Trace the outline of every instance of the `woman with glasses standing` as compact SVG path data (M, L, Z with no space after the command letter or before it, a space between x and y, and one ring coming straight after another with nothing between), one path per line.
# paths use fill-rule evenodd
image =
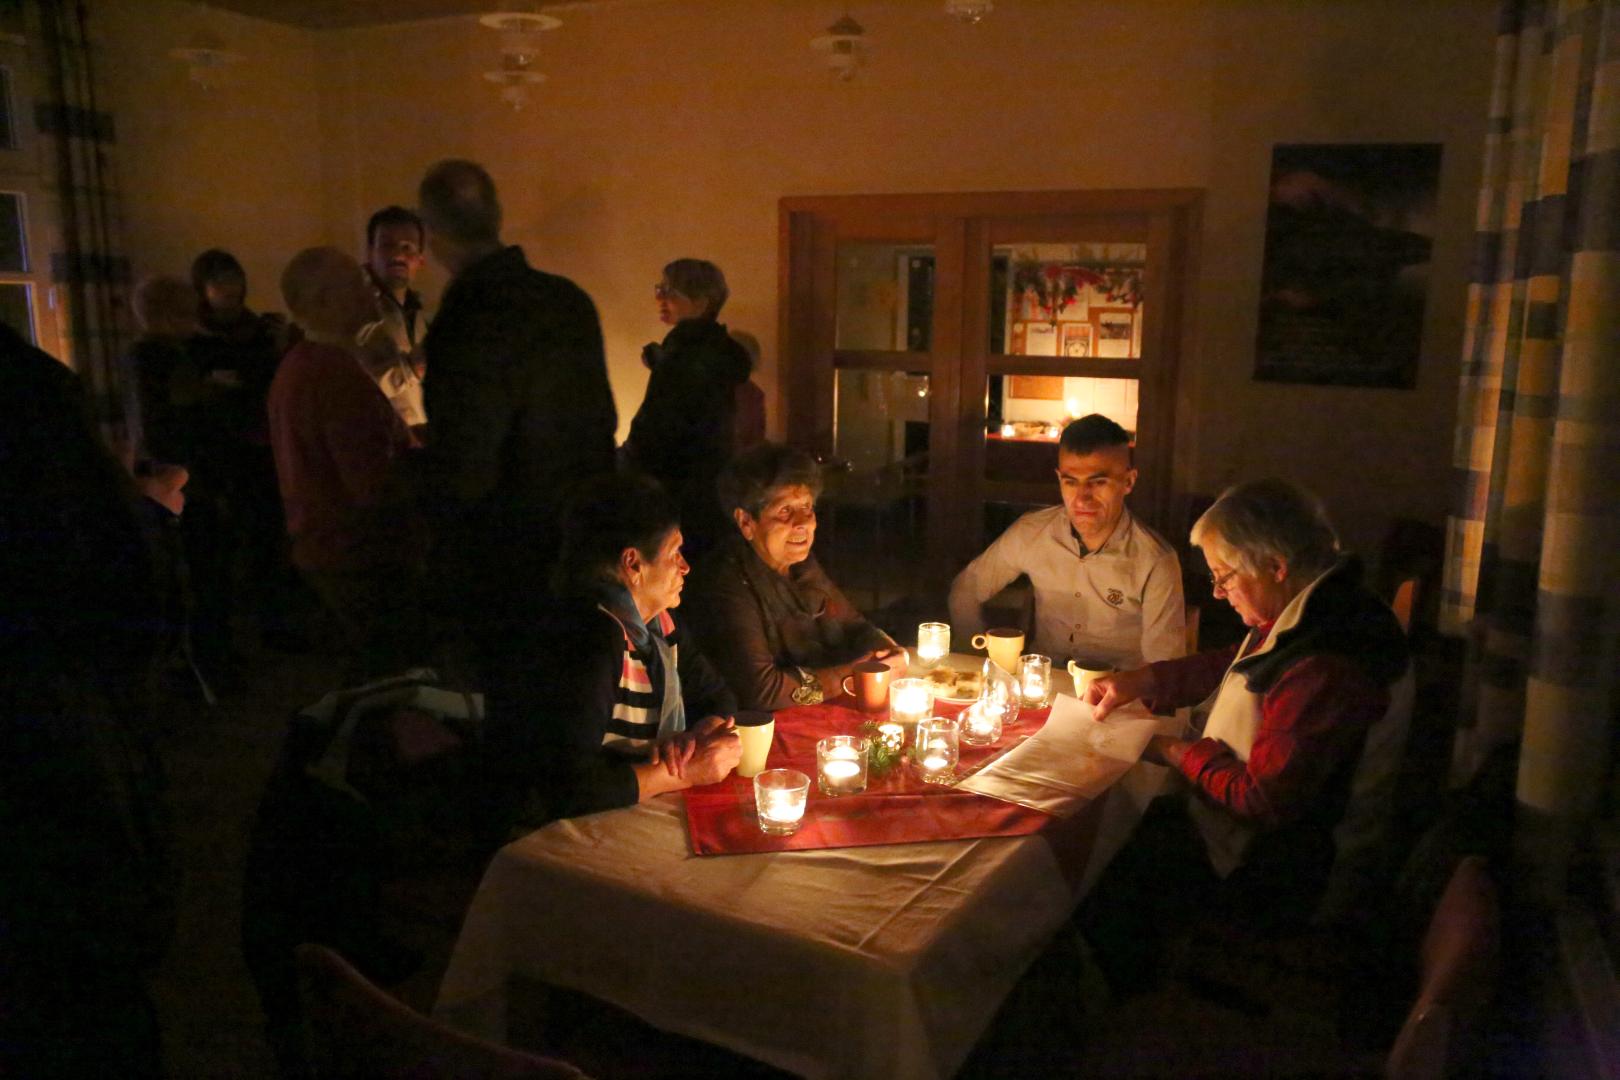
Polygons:
M646 345L642 362L652 371L644 399L633 421L623 452L629 466L659 480L680 508L688 560L695 560L731 531L732 526L719 507L715 481L734 453L737 389L750 378L751 356L716 319L729 295L723 272L711 262L683 257L667 265L654 293L661 322L672 328L661 343Z

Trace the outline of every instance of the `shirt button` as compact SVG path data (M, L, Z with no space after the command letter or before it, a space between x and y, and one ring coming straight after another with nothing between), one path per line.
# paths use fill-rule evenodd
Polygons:
M1084 597L1082 592L1075 592L1075 598L1083 599Z

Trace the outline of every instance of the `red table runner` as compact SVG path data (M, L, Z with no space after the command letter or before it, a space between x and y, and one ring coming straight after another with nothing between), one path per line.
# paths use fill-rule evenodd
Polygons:
M840 704L792 707L775 713L775 734L766 767L797 769L812 778L802 827L792 836L767 835L758 828L752 782L733 775L720 783L684 792L689 842L696 855L720 855L769 851L818 849L1031 834L1055 821L1045 813L956 788L924 783L904 761L881 777L871 777L864 795L823 796L816 784L816 742L833 734L857 734L863 722L886 719L885 713L874 716ZM959 771L970 770L1017 739L1041 729L1050 710L1027 710L992 748L961 747ZM950 716L962 707L939 702L935 711Z

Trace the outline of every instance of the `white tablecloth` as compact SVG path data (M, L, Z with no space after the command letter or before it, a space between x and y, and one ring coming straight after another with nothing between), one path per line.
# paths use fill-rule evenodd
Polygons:
M477 1036L505 1040L507 987L513 978L529 978L584 992L633 1012L658 1028L703 1039L807 1077L937 1078L954 1074L1022 972L1064 922L1162 780L1162 770L1138 763L1093 811L1103 818L1084 874L1062 872L1046 839L1033 836L714 857L690 855L679 796L548 826L498 851L468 911L434 1015Z

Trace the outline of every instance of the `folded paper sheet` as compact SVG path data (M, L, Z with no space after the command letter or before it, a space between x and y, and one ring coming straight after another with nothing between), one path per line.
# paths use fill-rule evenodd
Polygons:
M1058 695L1045 727L1010 751L956 786L963 789L1061 816L1068 816L1103 793L1135 764L1157 729L1158 719L1136 703L1116 710L1102 723L1093 719L1093 708L1068 695Z

